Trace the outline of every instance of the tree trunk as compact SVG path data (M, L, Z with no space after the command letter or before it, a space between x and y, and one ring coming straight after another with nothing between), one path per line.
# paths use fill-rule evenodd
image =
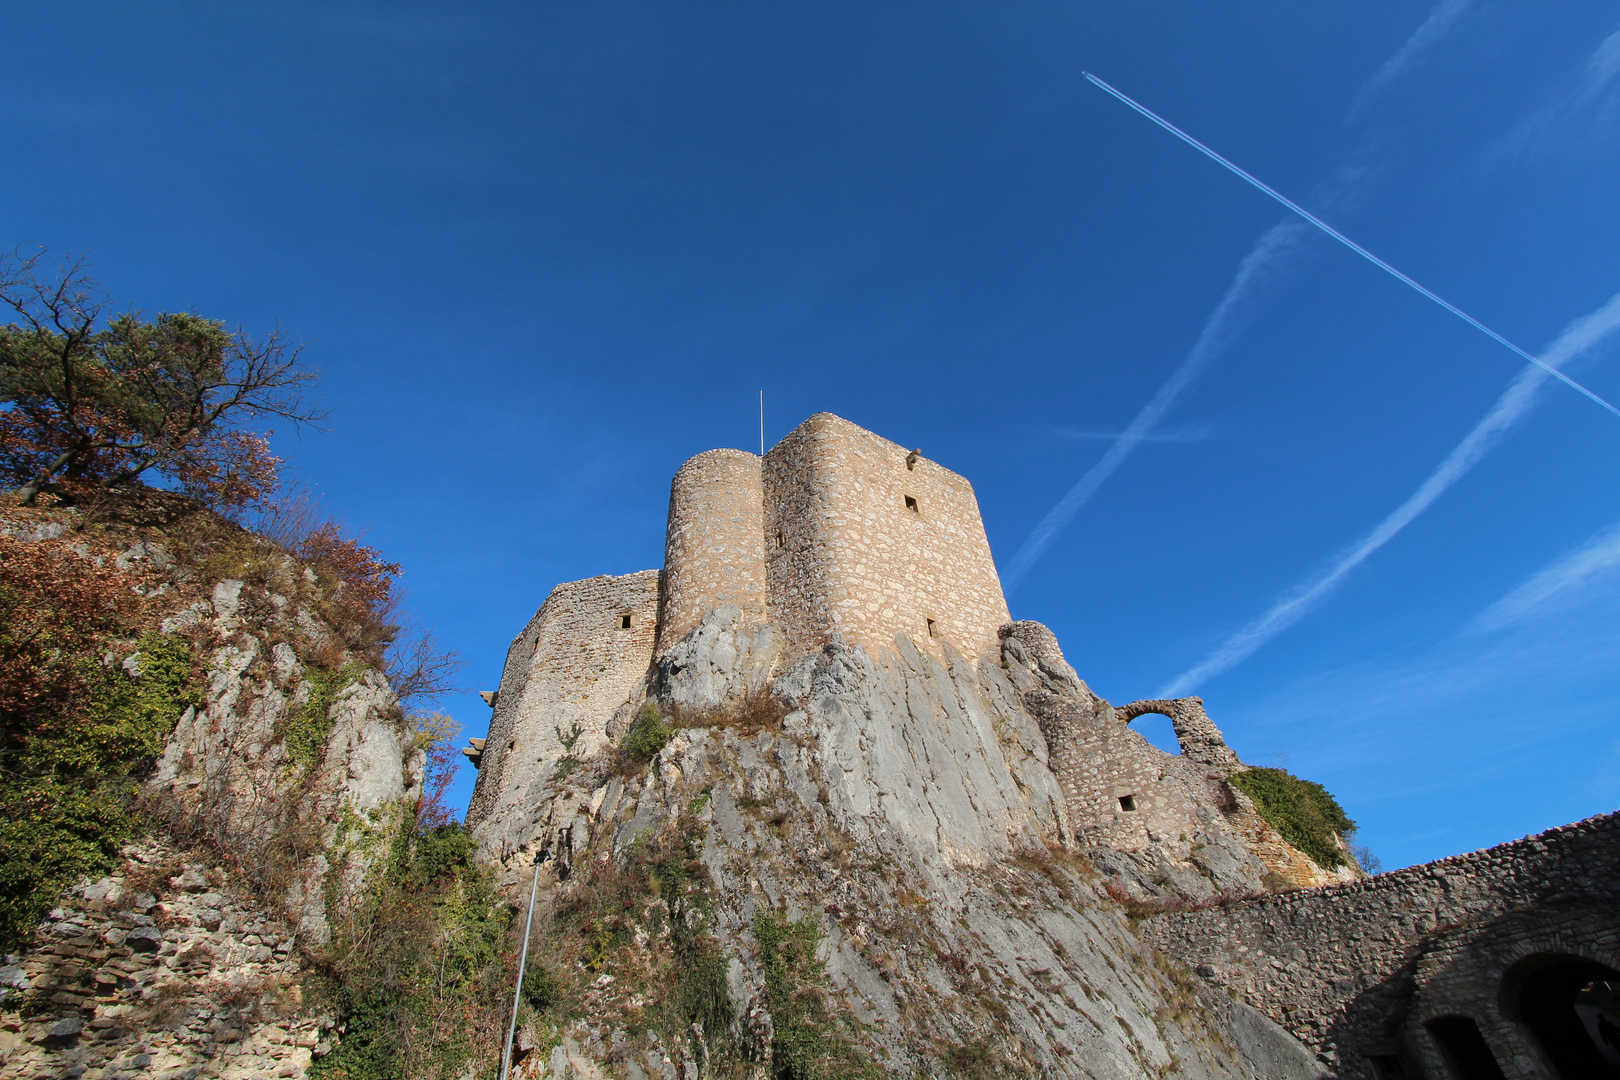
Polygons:
M71 461L78 452L76 448L64 452L51 465L32 481L18 491L22 496L22 504L26 506L34 505L36 498L44 483L49 481L55 474Z

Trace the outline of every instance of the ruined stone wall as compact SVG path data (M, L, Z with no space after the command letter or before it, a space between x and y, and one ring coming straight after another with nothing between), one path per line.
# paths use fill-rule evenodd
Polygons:
M544 768L565 754L557 733L569 734L577 723L581 731L573 752L580 757L605 745L607 722L647 674L652 658L658 606L660 572L651 570L618 577L603 575L557 586L509 650L467 818L476 835L486 820L510 825L522 816L525 793Z
M1374 1078L1372 1056L1395 1057L1410 1074L1443 1077L1438 1046L1422 1024L1439 1016L1468 1016L1476 1022L1506 1076L1554 1077L1530 1031L1513 1016L1503 985L1518 964L1538 954L1583 957L1620 971L1620 814L1609 814L1492 848L1404 869L1358 882L1231 903L1198 911L1159 915L1141 923L1142 937L1281 1024L1311 1046L1345 1078Z
M129 844L119 867L109 876L81 883L65 893L19 957L6 957L0 969L0 1075L11 1077L181 1077L239 1080L262 1077L304 1077L314 1056L330 1045L323 1038L332 1020L314 1017L304 1008L300 985L309 975L299 957L300 931L280 913L265 907L222 866L191 861L161 840Z
M894 648L894 635L903 634L937 656L946 641L968 656L981 656L995 648L997 629L1010 618L971 485L961 476L830 413L810 417L766 454L764 467L766 570L771 621L785 632L789 655L806 653L826 642L834 632L876 654Z
M659 653L682 639L710 611L725 605L737 606L746 622L762 622L766 614L766 591L761 458L741 450L719 449L700 454L687 461L673 478L666 536L665 575L660 624Z
M1091 851L1099 868L1118 877L1118 885L1138 901L1205 900L1215 895L1246 895L1280 886L1303 887L1323 884L1345 876L1322 868L1285 841L1257 812L1247 796L1225 784L1225 777L1242 766L1196 698L1140 702L1117 709L1091 691L1066 663L1052 631L1037 622L1020 621L1001 628L1003 660L1010 671L1029 674L1022 682L1024 707L1039 723L1049 748L1049 764L1063 791L1076 845ZM1170 714L1184 753L1167 755L1125 722L1152 711Z

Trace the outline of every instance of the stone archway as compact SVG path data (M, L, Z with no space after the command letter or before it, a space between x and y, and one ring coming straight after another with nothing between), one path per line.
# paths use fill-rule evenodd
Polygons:
M1503 1011L1528 1027L1560 1080L1620 1080L1620 971L1596 961L1572 955L1538 954L1520 961L1503 977Z
M1160 714L1170 719L1183 756L1228 773L1243 768L1235 753L1230 750L1220 732L1207 715L1201 698L1190 697L1181 699L1160 699L1142 700L1114 707L1116 719L1127 724L1143 715Z

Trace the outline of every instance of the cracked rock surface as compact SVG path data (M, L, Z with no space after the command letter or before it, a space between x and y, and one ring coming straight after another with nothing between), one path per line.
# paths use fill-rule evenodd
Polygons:
M527 852L566 834L577 861L613 859L685 818L702 836L702 858L717 898L712 925L729 958L732 999L740 1027L769 1025L754 925L759 912L816 920L822 931L821 952L831 984L860 1026L871 1058L892 1076L941 1076L952 1053L982 1052L1008 1075L1128 1078L1147 1076L1303 1078L1323 1075L1313 1056L1287 1033L1143 945L1120 906L1103 893L1104 874L1062 845L1069 833L1061 792L1046 765L1046 743L1013 677L997 663L927 655L902 638L880 657L836 643L776 674L772 689L782 708L775 722L702 722L693 714L646 770L625 776L606 762L588 762L562 780L538 784ZM632 1003L605 985L589 1021L579 1021L549 1053L524 1060L527 1077L586 1076L608 1059L635 1065L601 1075L661 1075L640 1061L655 1047L612 1048L625 1029L613 1017ZM713 661L748 654L701 647L711 683L736 676ZM511 861L506 880L527 887L526 857ZM569 887L546 872L546 889L561 896Z

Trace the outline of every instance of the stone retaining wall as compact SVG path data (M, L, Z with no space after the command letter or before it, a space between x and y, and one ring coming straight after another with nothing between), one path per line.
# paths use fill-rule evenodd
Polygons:
M1396 1058L1409 1073L1443 1078L1440 1048L1423 1024L1443 1015L1472 1018L1507 1076L1556 1077L1530 1029L1517 1017L1505 987L1524 963L1559 957L1584 958L1620 971L1620 814L1609 814L1499 846L1346 884L1294 892L1149 918L1139 928L1145 939L1289 1029L1346 1077L1375 1077L1373 1057Z
M298 931L236 891L225 869L186 860L166 845L149 842L131 846L119 873L72 889L37 932L31 950L0 963L0 1075L19 1077L100 1077L106 1080L283 1077L302 1077L322 1045L323 1020L300 1016Z

